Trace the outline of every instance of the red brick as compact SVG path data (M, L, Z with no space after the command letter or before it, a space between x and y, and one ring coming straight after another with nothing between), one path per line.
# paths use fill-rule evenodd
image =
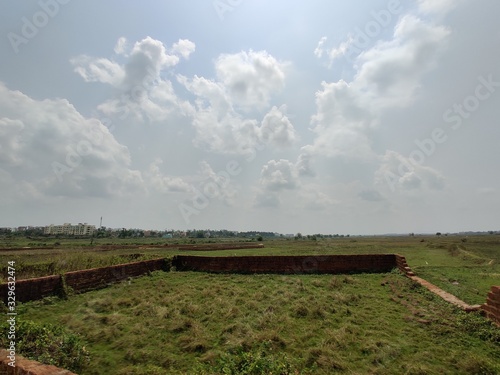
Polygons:
M391 254L374 254L370 255L342 255L320 256L252 256L230 257L209 257L187 256L176 256L173 261L173 265L179 270L190 270L212 272L259 273L338 273L361 272L385 272L389 271L396 266L395 261L395 256Z
M16 366L12 367L8 365L9 361L7 349L0 349L0 373L7 375L77 375L67 370L61 369L51 365L45 365L39 362L26 359L21 356L16 354Z
M491 292L495 293L500 294L500 286L492 286L491 288Z

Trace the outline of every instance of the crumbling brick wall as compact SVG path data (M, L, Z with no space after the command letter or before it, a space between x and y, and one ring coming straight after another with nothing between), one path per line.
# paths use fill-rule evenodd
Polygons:
M126 279L130 277L135 277L147 274L153 271L162 270L167 270L167 260L162 258L161 259L157 259L130 263L84 270L79 271L67 272L64 276L67 287L71 287L74 291L81 292L101 288L113 283Z
M500 286L492 286L490 292L488 293L487 300L485 304L481 306L487 317L500 326Z
M52 295L62 293L62 285L61 276L57 275L21 280L16 281L15 288L15 294L16 302L25 302L40 299ZM7 303L8 291L8 283L0 285L0 296L3 301Z
M401 272L407 276L416 276L408 265L405 257L401 255L396 254L395 256L396 258L396 263L398 268Z
M16 354L15 359L15 367L8 365L12 360L8 358L9 352L4 349L0 349L0 374L5 375L76 375L76 374L67 370L61 369L51 365L47 365L40 363L36 361L26 359L21 356Z
M69 272L64 275L55 275L37 278L21 280L16 281L15 290L15 297L17 302L24 302L41 299L48 296L57 295L64 293L63 287L64 283L75 291L80 292L101 288L118 281L133 277L141 276L153 271L160 270L168 271L170 267L170 260L163 258L130 263L71 272ZM0 299L7 304L8 292L8 283L0 284Z

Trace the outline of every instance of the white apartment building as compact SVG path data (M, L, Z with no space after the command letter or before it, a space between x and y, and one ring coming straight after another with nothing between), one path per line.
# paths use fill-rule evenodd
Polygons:
M70 223L66 223L62 225L53 225L53 224L44 227L44 234L53 235L64 235L85 236L89 236L93 234L96 230L95 225L90 225L86 223L80 223L77 225L71 225Z

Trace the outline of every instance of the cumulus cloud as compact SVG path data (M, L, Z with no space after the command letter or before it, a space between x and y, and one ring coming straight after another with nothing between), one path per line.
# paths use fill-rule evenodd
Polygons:
M311 166L311 156L305 149L298 157L295 163L287 159L271 160L264 165L261 170L260 187L267 191L277 191L289 189L294 189L301 186L301 177L314 176Z
M445 186L445 180L441 173L427 166L424 166L414 162L400 154L394 151L388 150L381 158L381 164L375 175L375 182L379 185L387 187L392 191L401 190L401 191L424 190L442 190Z
M422 13L427 14L432 14L443 15L448 13L452 10L458 5L464 1L462 0L418 0L419 9Z
M196 96L196 108L191 112L192 124L196 131L196 136L193 143L198 147L207 149L213 152L228 154L244 154L258 149L263 145L269 145L279 148L289 147L296 141L297 135L293 125L286 114L286 106L279 107L274 106L266 113L261 121L251 118L246 118L235 109L232 96L224 83L196 76L191 80L183 76L178 76L178 80L189 91Z
M361 54L359 60L361 66L356 77L356 84L362 88L369 89L367 96L375 108L383 108L399 106L404 107L411 103L420 84L423 75L435 67L440 53L446 46L445 42L450 33L448 29L442 26L433 26L412 15L406 15L399 21L394 30L394 38L387 42L378 43L375 47Z
M325 36L320 39L314 51L314 55L319 59L323 58L325 55L329 62L327 66L331 67L333 62L337 59L347 54L354 42L354 39L350 34L347 39L339 44L339 47L327 48L326 45L328 38Z
M120 37L115 45L114 50L114 52L118 55L125 55L127 54L128 46L128 42L126 38L124 37Z
M105 58L95 58L85 55L81 55L70 60L71 63L74 67L75 72L79 74L86 82L98 82L110 84L115 87L119 87L124 79L125 75L125 72L122 66L115 62Z
M70 59L74 69L86 82L96 82L107 83L118 89L119 93L116 98L110 99L98 106L99 110L108 116L117 116L123 119L130 116L136 119L148 119L154 121L162 121L174 112L185 115L191 111L191 105L187 101L179 99L174 91L170 81L162 78L161 72L179 64L181 58L186 59L195 51L195 43L182 38L168 49L161 41L148 37L136 42L129 50L127 39L120 37L114 49L115 53L127 58L126 62L122 65L112 60L104 58L95 58L83 55Z
M388 41L381 41L359 55L356 62L357 71L352 81L322 82L322 89L316 93L316 103L317 111L311 120L316 138L308 150L312 153L328 156L339 156L369 161L375 158L369 135L371 130L379 125L381 115L390 109L409 106L415 99L423 77L435 66L440 52L446 45L445 43L450 32L444 27L431 25L413 15L406 15L400 19L394 29L393 37Z
M41 195L64 196L105 196L122 195L146 190L140 172L130 168L131 161L128 149L117 142L106 127L98 120L84 117L66 100L59 99L38 101L31 98L18 91L12 91L0 82L0 127L1 139L0 158L4 175L8 175L14 181L21 181L27 192L36 192Z
M218 199L230 206L234 204L237 191L231 180L231 176L227 173L219 173L215 172L209 163L205 160L200 163L200 173L202 180L199 186L201 191L210 199Z
M324 46L327 41L327 37L325 36L323 36L319 41L314 51L314 55L318 58L321 58L323 55L325 51L325 47Z
M269 101L273 95L279 92L284 88L285 78L285 64L278 61L272 56L265 51L249 52L244 51L234 54L221 54L216 61L215 66L218 80L225 86L235 105L247 110L258 109L262 109L269 105Z
M265 116L261 123L260 132L260 138L263 143L270 143L275 146L280 147L286 147L292 145L297 137L295 130L289 119L285 114L286 107L278 108L275 105Z
M157 158L154 162L150 164L148 171L144 175L149 179L148 184L154 189L158 191L163 193L178 192L188 192L192 191L191 185L185 181L180 177L167 176L162 173L160 169L163 163L163 159Z
M192 113L192 124L196 131L196 135L193 141L197 147L204 148L214 152L234 154L242 154L255 147L259 141L258 126L258 121L251 119L245 119L235 112L225 89L221 83L201 77L196 76L190 81L186 77L178 76L179 82L183 84L188 90L198 97L196 101L196 109Z
M181 39L176 43L174 43L172 47L172 51L174 54L182 56L184 59L188 59L191 54L195 51L195 43L192 42L186 39Z
M307 151L307 147L305 147L299 155L297 160L296 165L297 172L299 176L315 176L315 173L311 166L312 162L312 158L311 154Z
M297 171L294 164L289 161L284 159L278 160L271 160L262 167L261 174L260 184L267 190L276 191L286 189L292 189L296 187L298 182L298 178Z

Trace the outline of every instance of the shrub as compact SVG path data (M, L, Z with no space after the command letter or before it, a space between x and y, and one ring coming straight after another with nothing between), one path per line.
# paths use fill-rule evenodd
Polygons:
M48 364L67 369L74 372L78 372L85 368L90 361L90 356L79 336L74 334L65 332L62 328L47 324L42 325L31 321L18 321L16 327L17 350L20 354L29 359L35 360L45 364ZM0 346L7 347L7 335L5 334L0 337ZM8 324L2 323L2 331L5 332L8 328Z
M222 354L213 366L208 365L198 370L198 375L216 374L233 375L259 375L263 374L286 375L298 374L298 372L294 369L286 355L280 355L273 353L272 345L272 341L265 341L257 345L246 351L243 347L239 347L231 352Z

